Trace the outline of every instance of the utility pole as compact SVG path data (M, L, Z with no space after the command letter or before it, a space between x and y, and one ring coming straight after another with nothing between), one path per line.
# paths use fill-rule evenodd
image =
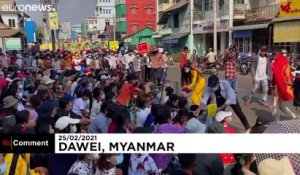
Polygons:
M48 28L47 22L48 20L48 12L46 11L44 12L43 21L44 36L44 40L46 47L47 50L49 47L49 43ZM45 5L47 4L46 0L41 0L41 4Z
M233 39L232 34L233 21L233 17L234 13L233 15L234 2L233 0L229 0L229 45L233 44L232 39Z
M214 46L213 48L216 55L217 53L217 20L218 0L213 0L213 22L214 20L213 27L213 40Z
M113 17L113 41L116 41L116 18L114 14Z
M159 0L156 0L156 32L160 31L159 30L159 24L158 26L159 18Z
M52 45L52 50L56 50L56 30L59 30L57 29L52 29L51 31ZM52 0L52 4L54 11L57 11L57 3L60 1L58 0Z
M190 49L193 53L194 47L194 35L193 30L194 14L194 0L190 0L190 9L191 7L190 12Z

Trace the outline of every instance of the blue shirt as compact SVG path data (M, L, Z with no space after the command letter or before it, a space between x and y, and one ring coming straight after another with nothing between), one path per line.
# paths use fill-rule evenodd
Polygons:
M224 99L226 99L225 104L230 105L235 105L237 102L236 95L234 91L228 82L229 81L224 80L220 80L220 82L221 94ZM202 104L207 105L208 99L211 97L212 100L211 103L216 103L216 99L215 92L212 88L208 87L206 87L204 91L204 96L202 100Z
M111 119L106 117L104 113L100 112L96 117L93 121L92 119L92 121L88 127L88 133L107 133L109 125L110 125L111 121Z

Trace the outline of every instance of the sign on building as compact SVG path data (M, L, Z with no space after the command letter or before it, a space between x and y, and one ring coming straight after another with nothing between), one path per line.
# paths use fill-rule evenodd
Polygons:
M300 17L300 1L298 0L288 0L290 1L285 1L280 3L280 17L298 17L296 16Z
M58 13L56 12L50 12L49 15L49 21L50 29L53 30L58 30L59 28L59 24Z
M6 51L13 50L20 50L22 49L21 40L20 38L5 38L4 41L5 45L5 49Z
M71 23L69 22L60 22L59 29L59 39L63 40L67 40L71 39Z

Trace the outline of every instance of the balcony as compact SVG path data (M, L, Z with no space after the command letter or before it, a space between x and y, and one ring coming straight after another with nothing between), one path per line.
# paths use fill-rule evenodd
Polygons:
M194 21L202 20L207 19L213 19L213 10L209 11L199 11L195 10L194 13ZM227 5L225 5L221 7L217 13L217 17L219 17L228 16L229 14L229 6Z
M247 4L235 4L233 7L233 11L234 19L246 19L246 12Z
M246 11L246 22L266 21L270 20L274 18L278 15L279 11L279 5L277 4L274 5L262 7L257 8L249 10Z
M126 2L125 0L116 0L115 5L115 6L123 4L127 3Z

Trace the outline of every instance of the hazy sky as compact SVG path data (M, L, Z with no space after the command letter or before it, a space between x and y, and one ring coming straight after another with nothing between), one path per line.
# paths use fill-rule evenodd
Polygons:
M90 16L94 16L95 14L96 0L60 0L58 4L58 10L60 21L70 21L71 25L76 24L81 24L85 18L89 17ZM42 23L42 18L43 16L41 12L26 12L27 14L31 16L31 18L39 25L43 24ZM39 4L40 0L15 0L17 4Z

